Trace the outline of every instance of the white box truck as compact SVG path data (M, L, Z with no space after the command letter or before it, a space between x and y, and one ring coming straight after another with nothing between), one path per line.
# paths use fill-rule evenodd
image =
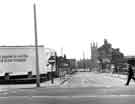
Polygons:
M6 73L10 73L12 75L26 74L31 71L33 76L34 75L36 74L36 68L35 70L36 65L34 64L36 64L35 59L35 46L0 46L0 75L4 75ZM45 47L42 45L40 45L39 47L38 45L39 62L39 70L40 74L44 74L48 72L49 70L50 72L50 68L47 66L48 62L48 58L52 55L54 55L55 51L51 49L47 48L43 48Z

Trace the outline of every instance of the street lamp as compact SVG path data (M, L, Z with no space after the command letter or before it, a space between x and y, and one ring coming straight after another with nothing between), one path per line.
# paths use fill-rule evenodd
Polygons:
M35 54L36 58L35 56L36 64L35 63L36 67L36 83L37 87L40 87L40 77L39 68L39 64L38 51L38 44L37 31L37 26L36 13L36 6L34 2L33 6L34 12L34 25L35 39Z

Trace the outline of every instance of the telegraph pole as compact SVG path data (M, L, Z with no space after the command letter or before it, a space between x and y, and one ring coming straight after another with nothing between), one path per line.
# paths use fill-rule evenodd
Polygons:
M37 31L37 26L36 13L36 6L34 2L33 6L34 12L34 25L35 39L35 55L36 65L35 63L36 67L36 86L39 87L40 87L40 77L39 68L39 64L38 51L38 44Z

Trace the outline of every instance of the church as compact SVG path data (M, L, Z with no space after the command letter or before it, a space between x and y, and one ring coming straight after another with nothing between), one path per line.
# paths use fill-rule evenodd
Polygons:
M111 72L113 67L114 68L116 69L115 72L116 70L117 72L117 68L121 67L121 63L122 64L125 62L124 55L122 52L120 52L119 48L112 48L112 44L111 44L106 40L108 39L104 39L104 44L102 46L98 47L98 44L95 42L91 43L91 57L92 65L92 69L100 72Z

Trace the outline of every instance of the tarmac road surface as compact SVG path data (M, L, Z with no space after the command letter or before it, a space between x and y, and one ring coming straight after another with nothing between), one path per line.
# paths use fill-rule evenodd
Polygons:
M130 84L130 86L125 86L126 79L125 79L118 77L114 77L113 75L104 73L105 74L95 73L90 73L84 72L86 73L77 73L74 75L66 82L62 85L55 87L51 87L51 88L43 86L39 88L33 87L29 88L23 87L25 88L10 88L0 93L0 103L3 104L135 104L135 83L132 81Z

